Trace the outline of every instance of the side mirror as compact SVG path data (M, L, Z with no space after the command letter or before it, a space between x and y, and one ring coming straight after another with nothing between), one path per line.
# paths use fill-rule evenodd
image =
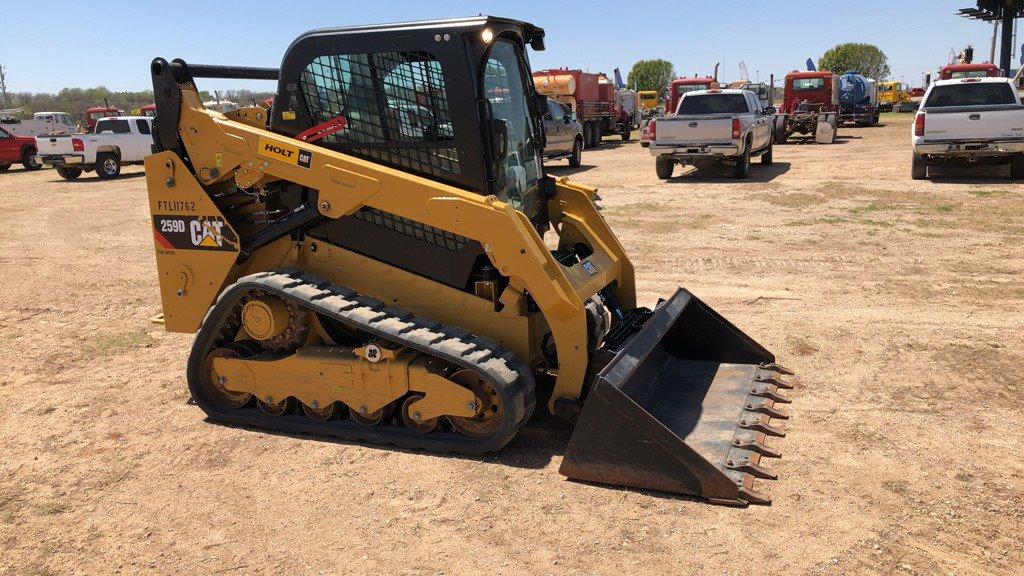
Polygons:
M764 114L767 115L773 115L777 113L777 109L772 106L768 107L764 109Z
M550 113L548 105L548 97L545 95L536 92L535 96L537 105L539 110L543 111L547 111Z
M563 117L563 121L565 124L569 124L573 121L573 117L574 115L571 116L570 114L565 114Z

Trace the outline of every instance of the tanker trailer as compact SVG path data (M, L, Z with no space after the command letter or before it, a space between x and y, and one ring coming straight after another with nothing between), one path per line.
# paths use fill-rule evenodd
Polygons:
M839 101L840 107L839 120L840 124L854 124L858 126L869 126L877 123L879 112L877 108L877 83L873 80L851 71L846 73L839 77Z

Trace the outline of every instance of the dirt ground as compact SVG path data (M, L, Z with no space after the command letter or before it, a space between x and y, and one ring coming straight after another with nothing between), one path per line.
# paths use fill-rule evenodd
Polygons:
M52 171L0 173L0 573L9 574L762 574L1020 574L1024 560L1019 538L1024 527L1022 433L1024 293L1024 186L1007 180L1007 170L949 172L929 182L910 181L909 115L885 117L883 127L842 129L836 145L778 145L773 167L753 166L750 180L737 182L722 168L658 181L649 154L634 140L584 152L584 166L571 177L600 187L605 213L636 263L641 302L648 304L684 285L753 336L803 377L775 466L781 480L757 484L775 503L737 510L683 498L569 482L556 473L569 433L550 418L538 418L498 456L460 459L230 428L207 422L189 398L183 373L191 336L167 333L149 320L160 310L144 180L140 168L109 184L90 176L65 183ZM568 175L563 160L552 171Z

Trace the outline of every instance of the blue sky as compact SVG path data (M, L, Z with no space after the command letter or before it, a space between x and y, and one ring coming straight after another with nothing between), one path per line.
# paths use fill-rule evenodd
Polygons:
M156 2L137 1L69 2L56 0L43 7L31 2L5 2L0 29L0 62L6 69L8 91L54 92L66 86L105 86L116 91L149 88L148 63L156 55L200 63L277 67L287 45L299 34L312 28L449 17L487 13L527 20L547 30L547 51L530 54L533 69L566 66L610 73L617 65L625 74L636 59L661 57L673 62L679 74L710 73L716 61L722 61L722 79L737 79L739 60L745 61L752 79L759 70L762 79L801 67L808 57L818 58L825 49L844 41L875 42L888 55L894 77L918 86L923 73L944 64L950 49L974 44L978 61L988 59L992 26L954 16L955 9L973 5L973 0L679 0L667 2L544 1L518 0L513 2L413 1L318 2L310 0L253 1L241 3L185 0ZM201 89L251 88L273 90L272 83L201 80Z

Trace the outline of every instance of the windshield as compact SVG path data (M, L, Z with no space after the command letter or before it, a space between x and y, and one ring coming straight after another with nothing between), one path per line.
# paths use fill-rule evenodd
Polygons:
M748 106L744 94L702 94L698 95L688 95L681 100L677 113L681 115L722 114L742 114L748 112Z
M824 78L797 78L793 80L793 89L797 91L803 91L818 90L824 87L825 83Z
M988 70L970 70L968 71L955 71L950 74L950 79L973 78L988 77Z
M639 96L641 100L657 100L658 96L656 92L651 93L641 92Z
M500 132L507 132L507 144L504 156L496 159L496 178L494 193L499 199L506 201L531 218L537 213L540 180L542 176L540 156L540 142L527 100L524 65L515 45L505 40L497 40L488 54L483 77L483 96L489 101L495 128L492 132L493 137L498 138Z
M1016 104L1013 89L1009 83L1002 82L996 83L985 83L976 82L941 86L934 87L924 107L967 106L1000 105Z
M688 85L677 85L676 91L677 95L682 95L689 92L701 90L706 90L710 88L707 84L690 84Z
M129 122L126 120L103 120L96 123L95 133L100 134L105 131L109 131L115 134L126 134L131 132Z

